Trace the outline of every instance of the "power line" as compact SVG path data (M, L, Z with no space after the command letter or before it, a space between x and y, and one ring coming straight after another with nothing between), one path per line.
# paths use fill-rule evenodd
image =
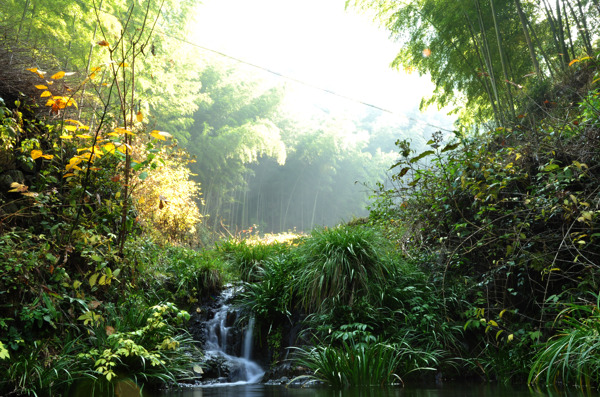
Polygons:
M282 73L260 65L235 57L217 50L212 49L193 42L187 39L175 36L161 30L161 34L165 36L205 51L207 51L242 64L258 69L287 80L308 87L324 92L337 97L363 105L386 113L404 116L404 117L415 122L420 122L422 121L411 117L407 117L406 115L357 99L314 84ZM449 132L454 132L451 130L427 123L424 125Z

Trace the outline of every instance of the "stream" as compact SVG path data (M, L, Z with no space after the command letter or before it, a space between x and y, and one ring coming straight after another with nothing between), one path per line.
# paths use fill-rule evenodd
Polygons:
M249 384L234 386L219 386L167 391L150 397L482 397L540 397L544 396L553 397L581 397L585 396L594 397L600 396L597 391L587 392L577 389L562 390L554 389L532 389L525 387L514 387L491 384L478 384L448 383L439 387L427 386L422 387L388 388L373 387L369 388L350 388L342 390L335 390L328 388L287 388L283 386L270 386L259 384Z

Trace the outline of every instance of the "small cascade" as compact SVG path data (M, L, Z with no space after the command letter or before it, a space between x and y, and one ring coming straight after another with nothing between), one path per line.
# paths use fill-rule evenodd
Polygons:
M238 313L230 306L229 302L237 290L232 287L223 291L219 299L217 308L213 318L208 321L206 325L207 335L205 347L205 355L209 361L221 362L226 369L223 374L219 374L221 384L226 379L226 383L234 383L238 384L249 383L257 383L262 379L264 372L261 367L250 359L252 351L254 319L250 319L247 329L243 333L236 330L234 326Z
M254 317L251 317L244 335L243 352L243 357L247 360L251 359L253 340L253 333L255 321Z

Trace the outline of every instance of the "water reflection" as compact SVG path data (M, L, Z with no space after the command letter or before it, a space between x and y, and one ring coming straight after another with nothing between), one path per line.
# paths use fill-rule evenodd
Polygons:
M217 386L165 392L156 397L540 397L544 396L551 397L600 397L599 392L584 392L580 390L534 389L523 387L511 387L486 384L482 385L464 384L446 384L440 387L410 388L353 388L342 390L336 390L325 388L287 388L280 386L268 386L256 384L250 385L228 386Z

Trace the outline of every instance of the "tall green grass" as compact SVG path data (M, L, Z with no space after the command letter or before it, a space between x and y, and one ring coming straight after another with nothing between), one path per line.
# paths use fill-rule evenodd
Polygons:
M349 386L380 386L403 383L402 377L412 372L422 370L432 370L439 358L436 352L428 352L412 349L409 345L383 343L375 341L357 342L352 338L335 345L319 345L310 349L298 349L297 362L311 370L313 374L299 377L295 379L315 380L323 382L335 388L341 388Z
M568 304L566 309L561 312L557 318L564 324L564 328L556 335L543 344L537 354L529 375L528 382L532 384L543 382L548 385L558 384L573 385L589 388L600 385L600 295L595 295L596 304Z
M223 256L227 264L234 274L238 276L243 282L254 282L260 280L260 274L264 261L287 250L289 245L277 242L269 243L260 243L262 242L251 243L245 240L238 241L238 240L231 239L221 243L217 246L218 250Z
M326 300L334 298L338 304L351 306L359 295L369 295L376 284L385 284L389 272L386 259L387 249L386 241L377 233L373 229L361 227L340 226L335 228L322 228L313 230L310 236L299 247L299 259L304 265L299 271L297 290L303 305L306 310L318 311Z

